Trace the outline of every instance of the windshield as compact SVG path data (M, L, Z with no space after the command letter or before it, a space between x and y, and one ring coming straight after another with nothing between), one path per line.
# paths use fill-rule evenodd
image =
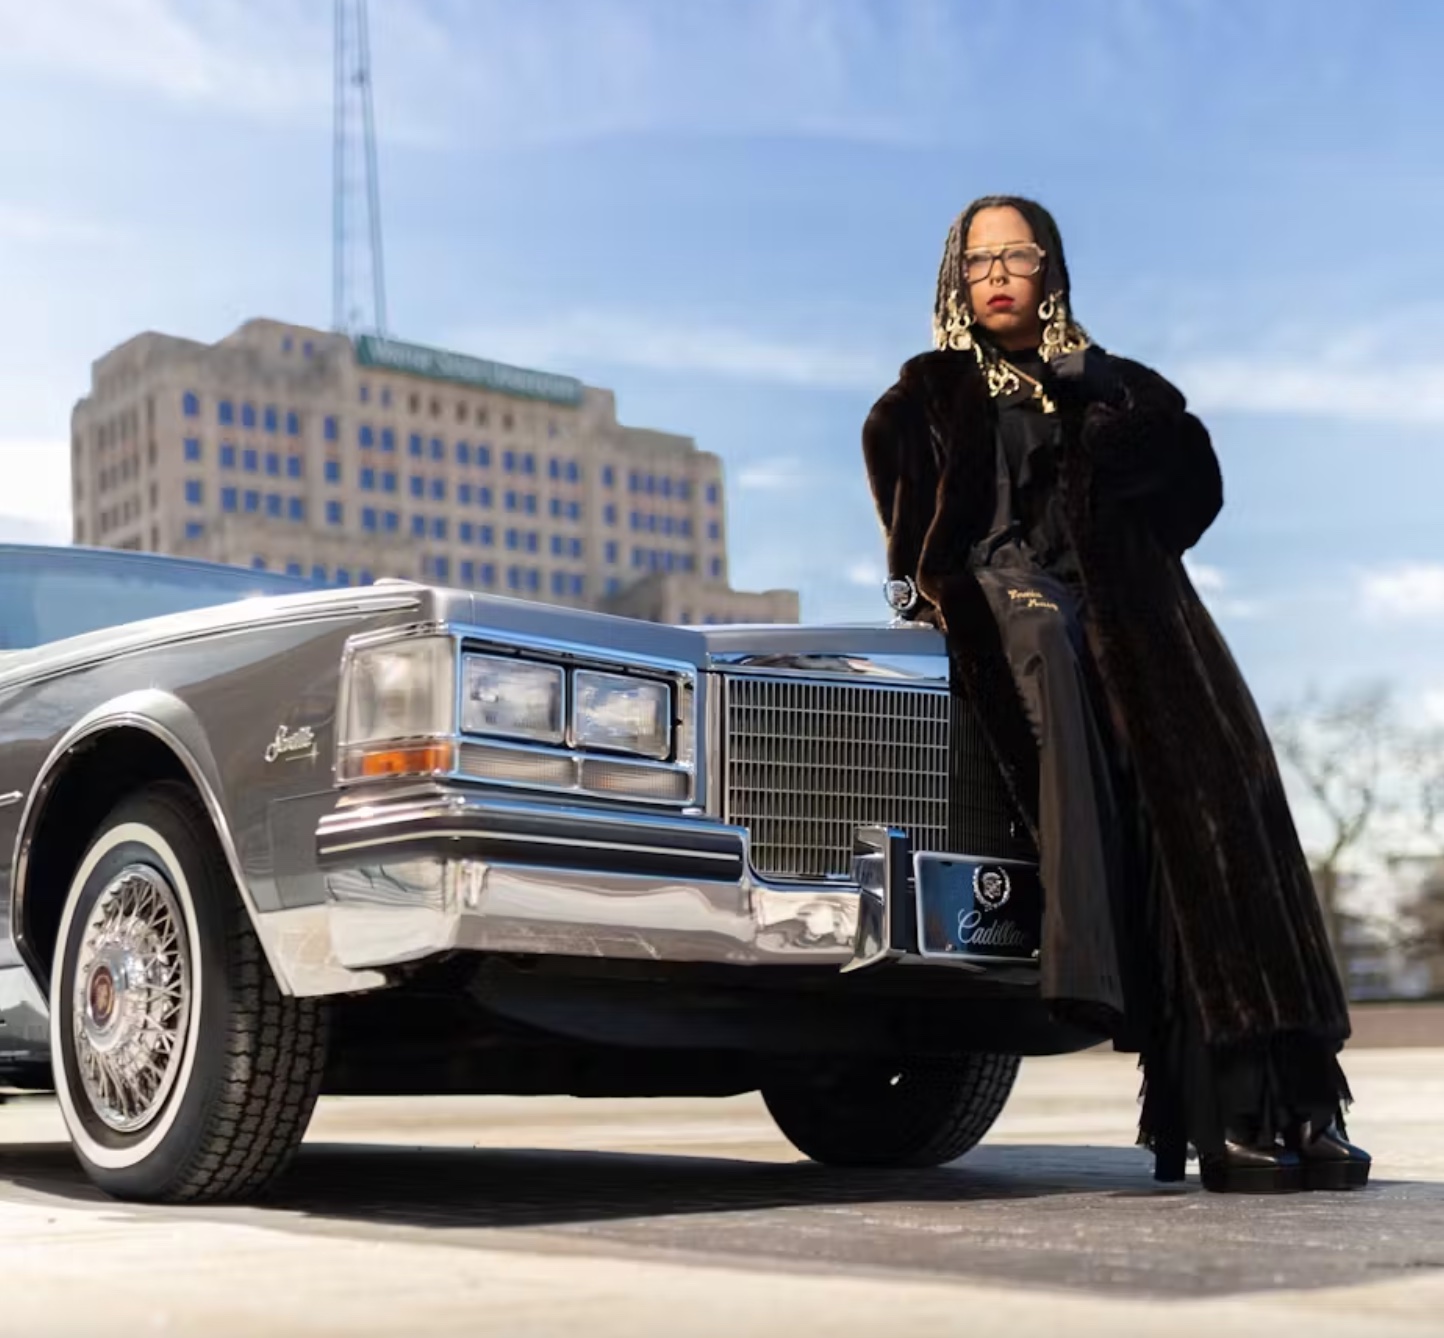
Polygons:
M294 593L319 588L305 580L264 572L161 557L104 550L31 548L0 544L0 650L19 650L116 625L258 596Z

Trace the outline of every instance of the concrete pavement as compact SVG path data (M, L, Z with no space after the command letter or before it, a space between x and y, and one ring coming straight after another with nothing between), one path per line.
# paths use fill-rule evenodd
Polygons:
M631 1102L525 1098L325 1101L302 1156L267 1207L145 1210L105 1201L78 1176L49 1100L24 1100L0 1108L0 1258L6 1262L0 1333L49 1338L96 1332L238 1335L561 1334L613 1335L856 1334L1146 1334L1444 1334L1444 1049L1350 1050L1346 1064L1358 1099L1352 1131L1375 1155L1377 1186L1361 1194L1236 1198L1152 1185L1147 1155L1132 1147L1137 1079L1130 1061L1104 1052L1028 1063L1008 1109L983 1147L943 1172L840 1174L800 1162L755 1100Z

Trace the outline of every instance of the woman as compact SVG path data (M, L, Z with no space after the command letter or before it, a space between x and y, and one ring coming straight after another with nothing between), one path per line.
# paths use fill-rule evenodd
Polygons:
M930 620L947 633L956 689L975 704L997 761L1038 846L1044 890L1043 991L1056 1013L1088 1022L1122 1049L1141 1051L1145 1084L1140 1140L1155 1150L1157 1179L1181 1180L1189 1144L1198 1149L1204 1186L1224 1192L1353 1187L1367 1183L1370 1158L1345 1140L1341 1113L1350 1096L1336 1057L1349 1033L1347 1006L1269 742L1246 686L1180 562L1222 508L1222 483L1207 433L1176 389L1144 366L1104 353L1071 318L1068 271L1053 218L1033 201L1001 196L977 200L952 225L939 274L934 312L935 351L913 358L871 411L864 429L864 458L887 538L890 602L906 617Z

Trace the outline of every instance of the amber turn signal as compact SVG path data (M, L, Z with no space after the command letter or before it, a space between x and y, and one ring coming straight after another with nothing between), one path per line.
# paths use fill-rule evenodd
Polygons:
M428 744L412 746L387 748L363 752L353 759L352 774L364 778L449 772L454 769L453 747L449 744Z

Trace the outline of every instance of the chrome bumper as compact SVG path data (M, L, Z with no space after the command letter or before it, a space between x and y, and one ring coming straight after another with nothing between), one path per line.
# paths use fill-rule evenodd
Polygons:
M316 847L326 886L331 960L352 971L375 970L454 950L740 965L817 965L852 970L891 961L938 970L966 970L1024 984L1036 979L1035 965L924 961L917 955L915 920L910 912L908 838L886 827L858 829L854 881L832 885L768 883L751 870L747 830L710 820L531 804L466 792L448 791L416 799L340 807L320 821Z

